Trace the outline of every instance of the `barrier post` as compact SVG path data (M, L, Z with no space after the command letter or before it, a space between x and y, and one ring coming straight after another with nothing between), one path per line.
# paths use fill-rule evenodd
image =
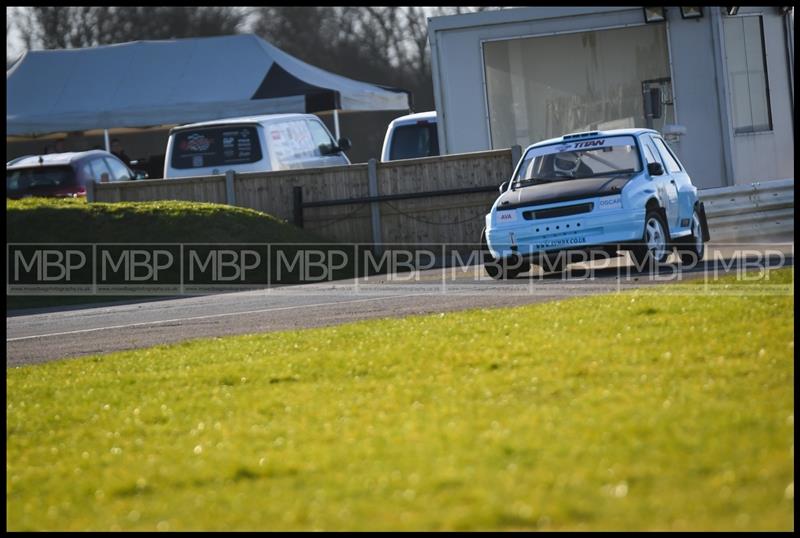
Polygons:
M292 190L293 190L293 221L294 225L300 228L303 228L303 205L302 186L294 186Z
M85 184L86 192L86 197L87 203L95 203L95 187L96 183L93 179L89 181Z
M379 202L370 202L373 248L376 255L381 255L383 249L382 244L381 219ZM374 157L368 160L368 185L370 198L379 196L377 177L377 161Z
M228 170L225 175L226 191L226 202L228 205L235 206L236 204L234 180L235 182L235 172L232 170Z

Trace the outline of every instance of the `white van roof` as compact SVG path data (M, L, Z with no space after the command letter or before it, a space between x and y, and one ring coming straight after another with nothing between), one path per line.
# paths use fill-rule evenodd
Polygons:
M314 114L291 113L281 114L259 115L219 119L182 125L173 127L171 131L199 127L218 125L226 125L238 123L265 123L269 121L312 118L317 118Z
M397 118L393 120L390 124L390 128L402 125L410 124L414 124L418 121L427 120L431 121L436 121L437 117L436 111L430 111L426 112L423 112L406 115Z

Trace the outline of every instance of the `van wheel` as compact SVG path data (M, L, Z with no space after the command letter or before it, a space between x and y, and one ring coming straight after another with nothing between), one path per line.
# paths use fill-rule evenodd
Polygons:
M696 208L693 213L691 227L691 235L680 238L676 241L677 245L676 250L681 260L682 265L687 268L693 268L703 259L705 252L705 244L703 238L704 235L701 220Z
M641 268L650 263L661 264L665 263L670 253L668 227L659 211L651 209L646 212L645 223L642 240L632 248L630 252L633 260L637 267Z

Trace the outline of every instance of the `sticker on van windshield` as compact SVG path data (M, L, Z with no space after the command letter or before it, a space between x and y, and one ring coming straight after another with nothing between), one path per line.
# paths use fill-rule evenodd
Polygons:
M306 121L288 121L274 124L270 126L271 138L270 150L275 161L281 166L287 165L291 161L304 158L313 157L317 148L312 139Z
M257 130L252 126L243 127L238 125L233 126L209 127L180 131L175 134L174 148L171 159L172 166L177 169L182 169L228 165L245 164L259 161L262 157Z
M185 146L180 149L186 149L197 152L207 150L210 146L213 140L208 138L202 134L194 133L189 135L184 142Z

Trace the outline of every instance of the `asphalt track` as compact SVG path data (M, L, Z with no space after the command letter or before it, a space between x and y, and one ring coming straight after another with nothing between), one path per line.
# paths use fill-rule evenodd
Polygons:
M727 264L729 253L717 260L707 260L694 269L676 274L674 268L652 274L635 272L623 257L606 263L587 278L586 265L571 266L571 273L522 275L511 281L495 281L487 277L479 265L463 270L448 268L380 276L363 279L280 287L259 290L157 300L13 312L7 315L7 368L90 354L99 354L201 338L327 326L367 319L436 313L478 308L507 307L601 293L613 293L639 287L715 276L742 269L739 263ZM764 258L763 262L771 267L793 265L793 245L782 244L771 250L783 253ZM757 268L758 261L748 268Z

